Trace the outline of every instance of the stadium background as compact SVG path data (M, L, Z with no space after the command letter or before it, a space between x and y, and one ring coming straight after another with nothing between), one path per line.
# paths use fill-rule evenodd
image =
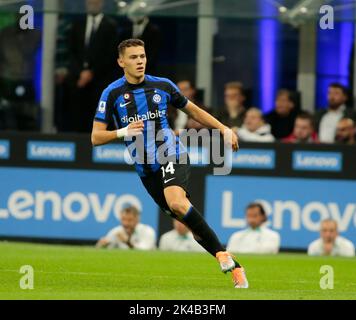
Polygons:
M273 108L275 94L279 88L288 88L299 92L299 105L310 111L326 105L327 84L337 81L347 86L353 91L353 59L355 40L354 9L349 1L306 1L307 13L296 12L295 16L284 16L273 1L148 1L144 7L137 0L138 9L148 13L152 22L159 26L162 33L162 43L156 73L177 80L184 76L195 80L205 103L216 108L223 104L223 89L226 82L236 80L242 81L249 90L250 103L259 107L265 114ZM0 236L4 239L92 243L118 222L116 216L120 207L128 202L140 205L143 211L142 220L155 228L159 235L171 228L170 220L158 212L157 208L145 193L131 167L123 163L123 148L115 144L106 148L113 149L102 158L98 150L91 150L89 135L56 133L53 85L55 37L59 14L69 18L84 13L84 1L0 1L1 28L14 22L14 14L21 4L31 4L35 10L35 29L40 30L42 38L41 45L36 54L36 63L33 78L37 103L41 108L39 120L40 132L34 133L0 132ZM281 233L282 249L305 250L308 244L318 237L319 221L330 216L338 221L341 233L355 244L356 213L355 192L356 188L355 151L354 146L316 145L285 145L277 144L241 144L241 150L234 160L232 175L227 177L212 177L210 166L195 164L192 175L192 198L225 243L233 232L243 227L244 208L250 201L263 200L270 212L271 227ZM335 6L334 30L322 30L319 26L320 15L318 10L323 3ZM116 1L106 1L105 12L113 16L120 23L125 23L125 14ZM58 147L63 153L51 155L32 154L36 147L42 146ZM281 1L286 8L302 8L304 1ZM43 193L49 193L51 200L43 205ZM233 210L225 209L230 200ZM201 155L205 150L195 149ZM302 156L306 161L298 161Z

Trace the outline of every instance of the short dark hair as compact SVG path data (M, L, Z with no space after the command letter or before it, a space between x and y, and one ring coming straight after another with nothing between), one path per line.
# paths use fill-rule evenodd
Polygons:
M267 216L266 212L264 208L260 203L254 202L252 203L250 203L246 208L246 212L249 209L258 208L260 211L261 215L265 217L265 220L267 220Z
M142 46L140 47L145 47L145 42L139 39L128 39L121 42L118 47L118 51L119 55L123 55L125 52L126 48L133 47L137 47Z
M243 83L238 81L233 81L225 84L224 88L225 90L230 89L234 89L239 91L242 96L246 97L245 90Z
M195 83L191 80L189 79L184 78L180 79L176 82L177 84L181 82L188 82L190 87L193 89L196 89Z
M287 89L279 89L277 93L277 97L284 95L286 95L289 101L291 101L294 105L294 97L292 91L291 91Z
M329 88L336 88L341 90L345 96L349 97L349 91L347 87L339 83L335 83L337 82L333 83L330 83L328 87Z
M298 119L307 120L309 121L312 127L314 127L314 119L311 113L307 112L308 111L304 111L299 114L298 114L296 118Z
M134 206L129 206L125 207L121 212L120 215L124 214L128 214L128 213L132 214L136 216L140 216L140 212L138 208Z

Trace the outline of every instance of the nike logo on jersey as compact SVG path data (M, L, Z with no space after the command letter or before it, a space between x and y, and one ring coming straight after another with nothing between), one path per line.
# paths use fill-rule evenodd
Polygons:
M174 178L176 177L169 179L168 180L164 180L164 184L166 184L171 181L177 178Z
M122 108L130 104L132 102L130 101L126 103L120 103L120 107Z

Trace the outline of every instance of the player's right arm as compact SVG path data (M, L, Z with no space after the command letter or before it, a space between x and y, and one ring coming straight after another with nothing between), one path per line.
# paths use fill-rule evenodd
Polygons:
M130 125L124 128L116 130L111 131L107 130L108 125L105 123L97 121L94 121L93 126L91 137L91 141L93 146L98 146L107 144L116 140L124 140L125 137L132 137L141 134L144 128L144 124L143 121L139 121L131 123Z
M111 131L107 130L108 124L112 121L113 117L113 111L115 107L115 99L112 95L111 87L107 87L103 92L100 99L96 112L94 119L93 127L91 137L91 141L93 146L97 146L104 145L119 139L123 140L128 137L136 136L143 132L144 126L143 121L134 122L127 126L123 128Z
M105 123L94 121L93 126L91 137L91 141L93 146L98 146L106 144L118 139L117 136L116 130L112 131L108 131L107 129L108 125Z

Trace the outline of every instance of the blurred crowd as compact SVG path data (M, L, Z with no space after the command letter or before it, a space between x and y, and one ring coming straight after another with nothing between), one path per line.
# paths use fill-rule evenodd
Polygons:
M145 41L148 60L147 74L156 74L158 59L158 53L161 47L161 34L159 29L147 16L128 15L127 21L121 25L109 16L103 13L104 0L86 0L86 15L74 18L66 15L59 17L57 35L55 77L54 125L58 132L91 132L92 120L101 94L105 87L123 74L117 64L117 45L123 40L130 38L139 38ZM241 141L262 142L270 142L279 141L287 143L324 143L355 144L355 130L356 113L350 105L350 99L347 88L335 82L329 85L327 97L328 106L321 106L314 114L301 110L299 94L283 88L276 93L274 111L264 115L258 106L250 106L248 92L241 82L227 82L223 94L224 105L211 107L202 103L202 94L189 79L181 79L176 83L184 95L199 106L217 117L220 121L234 129L238 134ZM40 45L41 32L37 30L21 30L17 22L0 30L0 130L40 130L40 109L35 98L33 72L36 61L36 53ZM201 125L180 111L170 108L169 113L170 124L174 130L185 129L200 129Z
M331 83L328 88L327 97L328 106L313 113L301 110L297 93L286 89L281 89L276 93L274 110L264 115L260 109L246 104L247 98L243 84L239 82L230 82L225 85L224 96L224 105L216 111L203 107L195 97L196 90L191 82L186 79L177 83L181 91L190 99L214 115L222 122L236 131L241 141L264 143L278 141L285 143L335 143L349 145L355 144L356 128L356 112L348 104L349 99L348 88L338 83ZM178 113L173 122L175 129L185 128L189 129L194 128L199 130L200 125Z
M280 251L281 239L279 233L268 227L269 223L267 214L264 208L260 203L255 202L248 205L245 212L246 224L247 227L243 230L234 232L230 237L227 244L227 250L232 253L255 254L276 254ZM112 229L97 242L96 247L98 248L150 250L155 250L157 241L156 235L154 229L150 226L140 222L141 215L138 209L132 206L128 206L121 211L120 216L120 225ZM320 237L309 244L308 249L308 255L315 256L334 256L355 257L355 246L351 241L339 235L337 221L330 219L326 219L320 222ZM165 251L204 252L204 249L195 241L193 236L189 229L181 222L173 220L173 229L163 234L158 241L158 249Z

